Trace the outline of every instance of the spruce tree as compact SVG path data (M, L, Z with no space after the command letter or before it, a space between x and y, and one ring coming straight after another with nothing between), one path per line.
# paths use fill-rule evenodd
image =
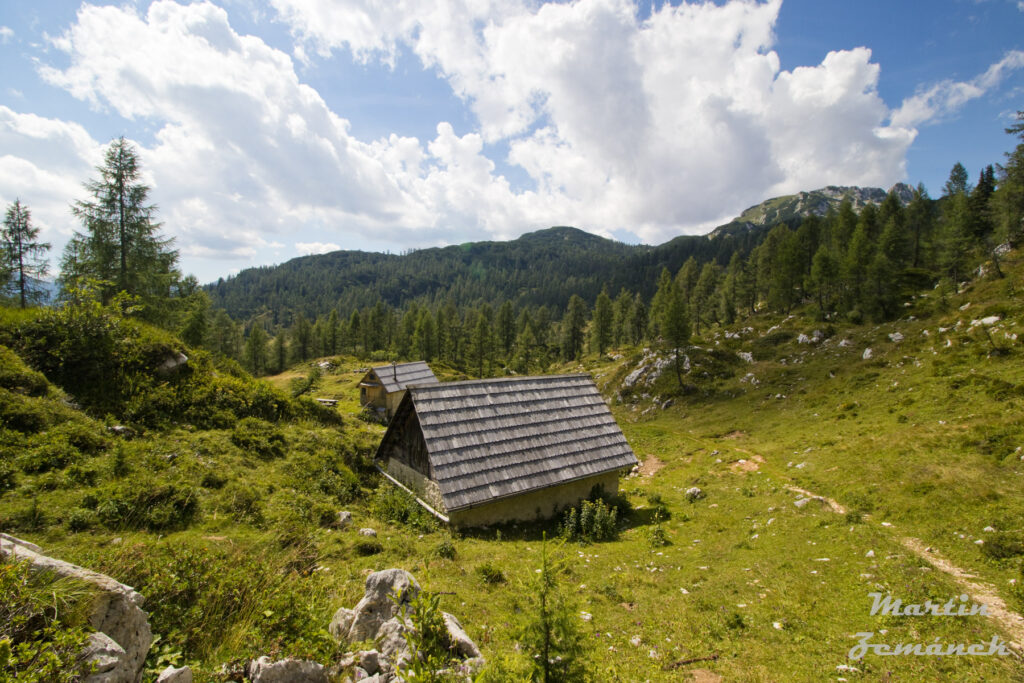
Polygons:
M65 288L86 277L104 282L101 293L105 302L121 291L147 298L167 298L180 275L177 269L178 252L172 248L173 239L163 237L155 220L156 206L148 203L149 187L141 182L141 166L136 148L122 137L112 143L105 152L103 165L97 167L100 179L87 181L84 186L91 196L91 200L75 202L72 212L83 223L85 233L75 233L65 250L61 264L62 278Z
M13 290L18 300L20 308L25 308L30 304L38 301L45 297L45 291L40 286L38 281L48 273L47 253L51 244L38 241L39 229L32 226L30 210L17 199L7 208L0 235L0 255L2 259L0 266L0 283L8 290Z

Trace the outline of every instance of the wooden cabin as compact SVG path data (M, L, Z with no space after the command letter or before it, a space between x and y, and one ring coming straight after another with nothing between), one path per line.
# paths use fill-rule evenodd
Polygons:
M618 475L638 462L591 377L585 374L476 380L410 387L402 400L375 455L376 466L395 483L415 494L423 505L454 526L471 527L515 520L531 520L550 516L588 496L596 485L611 495L618 491Z
M372 408L384 413L388 420L393 416L409 385L418 384L435 384L439 382L425 361L417 361L408 363L394 364L371 368L360 382L360 402L362 406Z

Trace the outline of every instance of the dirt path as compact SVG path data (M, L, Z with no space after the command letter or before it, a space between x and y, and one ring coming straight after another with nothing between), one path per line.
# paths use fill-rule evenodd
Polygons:
M992 586L982 582L971 580L977 578L938 555L933 549L927 547L918 539L911 537L903 537L899 541L904 547L926 561L937 569L951 576L962 589L976 602L987 606L988 616L998 623L1012 638L1012 646L1019 651L1024 647L1024 617L1010 609Z
M903 547L927 562L935 568L947 574L976 602L987 606L988 616L1000 626L1011 638L1010 645L1018 652L1024 651L1024 616L1010 609L992 586L983 582L971 580L977 578L945 559L918 539L911 537L903 537L898 540ZM838 514L846 514L846 508L834 500L788 484L786 489L826 503L832 511Z
M836 501L826 497L818 495L804 489L790 485L786 485L786 489L793 492L799 493L809 498L823 502L827 504L834 513L838 514L846 514L847 509Z

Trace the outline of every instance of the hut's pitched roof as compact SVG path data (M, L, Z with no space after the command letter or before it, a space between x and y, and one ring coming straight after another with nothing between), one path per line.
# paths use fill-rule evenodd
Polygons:
M387 393L404 390L410 385L419 384L435 384L439 382L425 361L413 362L373 367L372 370L380 380Z
M450 511L637 465L637 460L589 374L566 375L479 380L410 387L392 424L401 424L401 414L414 409L424 438L434 480L438 483L445 507ZM392 433L391 427L381 446L382 451Z

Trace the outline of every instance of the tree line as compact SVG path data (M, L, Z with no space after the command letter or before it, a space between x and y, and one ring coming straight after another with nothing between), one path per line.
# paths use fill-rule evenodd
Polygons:
M940 293L955 291L983 261L991 262L994 276L1000 277L1000 255L1006 247L1017 247L1024 235L1024 141L1006 155L1006 163L985 166L972 185L966 168L956 162L938 200L919 184L907 202L892 190L879 205L867 204L858 213L848 199L827 214L750 232L750 241L732 240L727 251L692 254L675 270L664 265L656 277L633 288L603 286L591 299L573 291L562 304L532 303L520 296L493 303L480 300L468 304L448 289L443 298L422 294L396 306L382 296L363 306L347 306L347 298L320 316L306 316L302 311L266 310L238 323L223 310L205 311L188 338L237 359L255 374L279 371L296 362L345 352L368 360L415 359L443 361L472 375L542 372L552 365L626 345L661 343L678 354L693 335L752 316L768 313L788 314L798 306L808 306L819 319L876 322L896 318L908 297L938 285ZM561 284L578 274L533 266L548 278L556 271ZM1024 111L1006 132L1024 139Z
M937 200L920 184L906 203L893 191L879 205L867 204L858 213L847 200L825 215L715 237L680 238L660 247L629 247L566 227L533 233L513 243L478 243L397 256L340 251L336 256L352 265L339 276L347 293L320 315L283 303L308 294L309 282L331 280L315 268L306 273L299 264L256 283L285 293L242 316L221 306L224 282L201 290L192 277L181 277L172 240L162 236L134 148L122 138L108 147L97 179L84 184L91 197L71 207L85 229L75 234L61 257L61 287L64 298L87 283L106 304L121 292L129 295L134 313L178 333L185 342L237 360L256 375L280 371L296 362L345 352L372 361L399 359L441 360L472 375L542 372L552 365L618 347L659 342L678 352L694 334L767 312L788 313L798 306L810 306L821 320L883 321L897 316L906 298L927 287L955 290L982 261L989 261L998 277L1001 245L1016 247L1024 235L1024 142L1006 155L1005 163L986 166L972 185L967 170L957 162ZM0 242L7 292L23 307L36 299L35 283L44 275L47 245L39 242L28 208L18 200L7 210ZM1024 111L1007 132L1024 140ZM305 273L291 285L288 273Z

